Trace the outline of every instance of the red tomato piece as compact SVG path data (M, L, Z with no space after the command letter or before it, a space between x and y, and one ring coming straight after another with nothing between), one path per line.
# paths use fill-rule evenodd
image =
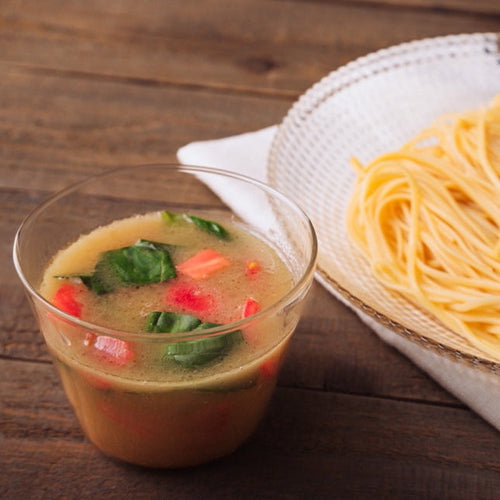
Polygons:
M80 318L82 314L83 304L75 298L82 292L76 285L68 283L64 283L57 290L52 300L52 304L63 311L76 317Z
M257 346L259 342L260 331L258 325L254 325L250 324L243 329L243 335L245 339L250 345ZM254 299L250 297L247 297L243 305L241 313L241 318L244 319L260 311L261 307L259 303Z
M99 335L95 340L93 347L98 350L100 355L108 362L120 366L124 366L130 362L134 357L134 353L129 342L113 337L103 336Z
M181 281L176 282L178 283L171 283L167 290L165 298L166 302L172 306L180 308L187 311L204 314L212 312L216 307L216 302L213 296L203 290L194 284Z
M247 297L243 306L242 313L242 318L246 318L260 311L261 307L259 303L251 297Z
M229 259L213 249L208 248L201 251L177 266L176 268L179 273L184 274L194 279L203 279L216 272L232 264Z

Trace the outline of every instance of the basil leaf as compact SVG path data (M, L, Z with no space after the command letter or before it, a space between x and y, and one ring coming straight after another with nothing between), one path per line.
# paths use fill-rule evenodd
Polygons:
M221 239L225 240L229 240L230 236L226 229L219 224L213 221L206 220L195 216L187 215L187 217L198 227L203 230L216 236Z
M162 211L161 214L162 219L165 223L169 224L176 223L184 219L184 218L183 214L171 213L173 212L166 211Z
M167 345L163 355L163 359L168 359L173 358L176 363L186 368L194 369L200 367L220 358L229 352L231 348L241 340L241 332L238 331L218 336L201 339L186 341L182 341Z
M196 216L185 214L179 214L173 213L166 211L162 211L162 218L165 222L169 224L178 222L182 219L195 224L199 228L221 239L226 240L230 240L231 237L228 231L221 225L214 221L203 219Z
M96 265L93 273L89 276L79 276L86 286L98 294L108 293L120 287L137 286L161 282L176 277L176 271L169 252L169 245L145 240L140 240L133 245L104 252Z
M201 323L199 319L191 315L168 312L162 312L156 311L149 314L146 328L147 332L158 333L177 333L195 330Z
M229 332L231 333L210 337L176 342L166 345L162 357L164 361L172 360L185 368L194 369L216 360L229 352L231 348L243 339L241 331ZM216 323L203 322L194 316L168 312L161 312L155 311L148 316L147 327L147 332L164 333L178 333L184 331L197 331L215 327L220 325Z

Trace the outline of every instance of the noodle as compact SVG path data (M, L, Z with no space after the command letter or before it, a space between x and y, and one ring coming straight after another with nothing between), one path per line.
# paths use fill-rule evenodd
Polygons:
M427 310L448 327L488 354L500 359L500 94L488 107L460 114L448 115L440 118L397 151L382 155L364 166L356 159L351 160L357 176L347 211L347 228L349 236L368 260L375 276L380 282Z

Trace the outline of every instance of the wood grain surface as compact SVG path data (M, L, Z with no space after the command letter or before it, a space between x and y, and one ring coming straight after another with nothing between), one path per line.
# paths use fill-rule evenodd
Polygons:
M494 499L500 490L500 437L498 432L434 382L409 361L383 342L318 284L314 284L308 304L293 340L268 415L254 436L233 455L200 467L174 471L147 470L106 459L85 439L64 394L12 264L11 253L15 231L27 213L50 194L71 183L114 166L176 161L176 149L191 141L218 138L257 129L280 122L293 102L311 85L342 64L380 48L407 41L446 34L500 31L500 3L496 0L316 0L86 0L1 0L0 5L0 398L0 499L105 498L109 499L330 498L419 498Z

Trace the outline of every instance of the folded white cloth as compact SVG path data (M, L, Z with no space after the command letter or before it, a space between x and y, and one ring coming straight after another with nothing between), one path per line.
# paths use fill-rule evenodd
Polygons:
M366 324L371 327L381 339L397 349L438 382L438 383L500 431L500 377L452 360L413 342L384 327L351 305L345 304L353 309ZM243 174L265 182L267 178L266 171L267 157L277 126L273 126L260 130L217 140L194 142L180 148L177 154L179 161L186 165L211 166ZM235 199L241 200L241 193L227 193L215 186L210 186L229 207Z

